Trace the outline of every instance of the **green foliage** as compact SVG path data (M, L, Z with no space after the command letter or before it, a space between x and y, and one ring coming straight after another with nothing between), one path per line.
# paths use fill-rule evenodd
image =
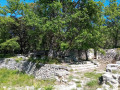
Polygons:
M5 40L7 41L0 44L0 49L12 50L19 49L20 46L19 45L16 41L19 39L17 38L11 38L13 39Z
M69 48L69 44L67 43L62 42L61 45L61 49L64 50L68 49Z
M27 3L24 1L20 2L20 0L7 0L8 4L4 7L0 6L0 14L3 14L0 17L1 22L0 23L0 48L2 52L3 53L5 49L9 52L11 49L15 49L13 51L20 48L20 53L27 53L31 51L44 50L50 50L52 49L58 51L63 50L74 50L72 49L84 50L86 51L91 48L95 49L97 51L101 48L111 48L115 47L115 48L119 46L119 42L120 34L119 35L120 21L120 5L117 4L116 0L109 0L110 4L108 6L104 6L104 4L102 1L88 0L74 0L76 1L70 0L46 0L48 1L40 0L36 0L35 2L31 3ZM10 17L7 16L8 13L10 13ZM20 39L15 39L17 37Z
M112 49L113 48L117 48L119 45L120 31L119 27L120 29L120 23L119 25L120 21L120 17L119 19L120 15L120 6L117 2L116 0L110 0L110 4L109 5L105 7L105 15L107 19L106 23L107 29L107 34L108 40L110 40L109 44L108 42L107 45L111 44Z

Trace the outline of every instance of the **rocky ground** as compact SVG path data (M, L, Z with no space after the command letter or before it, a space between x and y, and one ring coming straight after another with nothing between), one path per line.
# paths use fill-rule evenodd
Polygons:
M84 63L76 64L71 64L53 65L47 65L49 64L44 65L39 69L36 70L35 64L31 63L26 63L34 67L27 67L23 68L22 66L22 68L24 71L25 69L27 74L32 74L36 75L36 79L44 78L49 77L52 75L53 75L56 80L53 90L118 90L118 85L119 79L117 82L118 75L119 75L118 73L116 74L117 69L114 68L114 71L112 68L111 69L109 64L107 68L107 73L106 71L106 67L108 63L104 63L94 60L96 61L85 61ZM20 65L18 64L12 59L13 62L11 64L11 60L5 60L7 61L1 60L0 64L0 68L7 67L5 68L12 69L16 69L16 68L21 70L21 68L17 68L22 65L23 62L20 63ZM28 86L24 87L15 87L14 86L15 90L35 90L34 86ZM12 90L11 86L10 88L2 87L6 90L7 89ZM40 88L37 90L41 90L41 88ZM16 66L14 65L15 63L16 65ZM102 78L99 77L103 76L102 77ZM111 71L112 69L113 71ZM102 82L99 82L100 81ZM99 85L100 84L102 85Z
M94 73L92 72L97 73L101 73L105 72L100 69L100 67L102 67L97 64L93 63L89 61L87 61L86 64L80 64L76 65L78 64L68 65L69 69L70 67L71 69L69 77L68 77L63 81L66 83L59 85L55 85L55 90L85 90L86 84L88 82L92 79L90 78L85 77L85 75L83 74L88 73L92 73L90 72Z
M108 62L104 63L103 62L95 63L89 61L85 64L71 65L68 66L71 68L71 72L69 77L66 79L64 84L55 85L55 90L120 90L119 88L120 80L119 82L120 78L120 72L119 68L120 68L119 62L116 64L108 64Z

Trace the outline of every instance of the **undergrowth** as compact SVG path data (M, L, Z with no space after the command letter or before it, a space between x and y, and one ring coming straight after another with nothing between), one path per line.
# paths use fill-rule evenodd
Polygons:
M57 59L45 58L44 59L38 58L37 59L29 58L29 61L31 61L35 63L39 63L48 64L57 64L61 62Z

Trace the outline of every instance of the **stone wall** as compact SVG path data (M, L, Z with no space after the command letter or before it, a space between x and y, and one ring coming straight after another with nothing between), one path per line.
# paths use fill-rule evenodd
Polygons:
M117 54L118 56L118 50L116 49L106 49L104 50L105 54L99 53L98 52L97 59L110 60L114 60L116 56Z
M112 61L110 60L120 60L120 50L118 49L105 49L103 50L104 54L100 52L97 51L96 57L94 54L94 50L93 49L89 49L87 53L89 59L97 59L108 60ZM79 55L77 50L75 51L71 51L68 53L75 53L71 55L73 56L71 57L73 57L77 60L79 59L77 58L86 59L85 54L85 52L83 51L79 52L82 54Z
M48 56L50 57L57 58L66 62L74 61L85 60L86 58L86 56L85 51L81 50L68 50L64 51L57 51L59 52L52 51L51 53L49 52ZM105 49L103 50L104 54L97 51L96 55L95 57L95 53L93 49L89 49L87 53L89 59L96 59L107 60L111 61L112 60L120 60L120 50L118 49ZM37 53L38 57L39 56L43 57L46 56L40 53Z
M18 62L17 63L14 59L8 58L4 59L0 59L0 68L5 68L15 70L21 71L26 73L27 74L32 75L37 79L52 79L60 77L64 77L64 76L69 74L68 69L69 68L60 65L48 64L40 64L42 63L37 64L32 62L30 62L26 60Z

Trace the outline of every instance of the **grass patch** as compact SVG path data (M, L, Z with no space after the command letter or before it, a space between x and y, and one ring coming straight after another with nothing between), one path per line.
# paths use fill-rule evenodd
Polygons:
M1 69L0 70L0 85L1 89L3 86L10 87L10 86L13 87L20 87L31 86L35 86L33 87L38 88L50 85L54 85L55 80L45 80L47 81L41 80L35 80L33 76L29 76L26 74L19 72L15 70Z
M48 86L44 87L44 90L53 90L55 88L52 86Z
M19 62L25 59L21 58L14 57L13 60L14 58L16 62Z
M97 79L103 75L101 73L89 72L88 72L83 75L88 78Z
M77 84L77 87L81 87L81 84Z
M98 86L98 81L96 80L92 80L88 82L87 81L86 86L91 87Z
M98 82L99 77L103 76L102 75L101 73L89 72L88 72L83 75L88 78L89 78L93 79L92 80L86 83L86 85L85 90L95 90L100 87L101 87Z

